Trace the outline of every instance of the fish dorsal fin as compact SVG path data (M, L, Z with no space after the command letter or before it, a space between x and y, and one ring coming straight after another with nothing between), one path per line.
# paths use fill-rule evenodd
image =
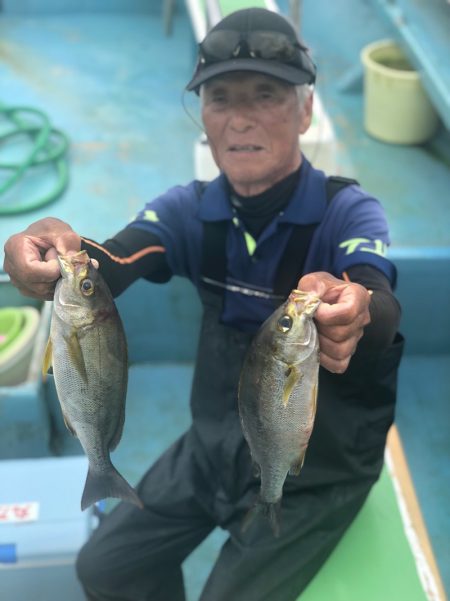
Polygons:
M42 368L42 374L44 381L46 380L46 376L52 365L52 343L51 338L49 338L45 349L44 354Z
M74 367L84 381L87 383L87 372L85 363L82 351L76 330L72 328L72 330L68 336L64 336L64 341L66 344L68 354L71 361Z

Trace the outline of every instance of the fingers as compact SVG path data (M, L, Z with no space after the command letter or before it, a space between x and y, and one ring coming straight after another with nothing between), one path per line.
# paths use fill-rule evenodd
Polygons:
M318 326L319 335L322 339L322 344L321 348L326 349L328 354L332 355L331 348L333 345L340 349L336 351L336 357L339 358L347 351L351 353L363 335L364 331L364 325L359 327L352 327L350 328L345 326L336 328L329 328Z
M81 242L79 236L65 223L57 219L46 218L30 225L25 231L10 237L5 244L4 270L10 277L11 282L23 295L46 300L52 299L56 282L60 276L60 268L56 258L58 254L72 254L80 250Z
M342 284L342 281L325 272L314 272L304 276L299 280L298 287L302 291L314 293L322 299L328 289L335 285Z
M23 234L17 234L9 239L5 245L5 250L4 269L10 276L12 281L19 282L25 288L34 283L47 283L56 280L60 275L58 263L55 259L47 261L43 259L42 253L44 250L41 245L36 244L35 240Z
M370 316L367 308L361 308L358 312L353 309L349 312L344 311L342 314L329 315L325 315L322 321L316 320L319 333L319 341L321 356L321 364L334 373L343 373L347 368L352 357L356 350L358 342L362 337L364 333L364 328L370 321ZM333 324L338 320L338 325ZM355 315L351 320L349 317Z
M348 319L348 313L345 312L341 315L325 316L324 321L320 322L318 317L316 322L319 333L319 341L322 366L334 373L343 373L347 368L352 357L356 350L358 342L362 337L364 333L364 328L370 321L370 316L367 308L363 308L357 313L352 321ZM349 313L354 314L354 309ZM338 325L333 324L338 320Z
M315 314L316 320L326 327L335 332L333 338L337 341L343 338L341 332L350 326L356 328L367 325L370 321L370 314L365 302L353 302L347 306L345 303L337 303L333 305L329 305L322 302L319 306Z
M326 329L323 333L319 333L319 341L322 365L326 366L325 363L327 363L327 368L336 373L342 373L347 368L352 356L355 352L359 341L362 337L364 333L363 327L362 327L345 332L347 333L342 332L342 335L339 340L333 340Z
M12 283L25 295L45 299L52 298L55 282L60 276L59 264L56 259L58 254L72 254L79 251L81 246L81 239L66 222L54 218L45 218L31 224L25 231L10 237L5 245L4 271L9 274Z
M323 325L332 326L346 326L354 324L358 327L360 325L367 325L370 320L369 308L370 296L369 292L362 286L358 284L350 283L336 286L326 292L322 297L322 301L316 313L316 317Z
M364 334L362 328L361 331L353 336L339 343L337 343L324 336L319 335L320 357L320 362L322 366L333 373L344 373L348 367L350 361L356 350L358 342Z
M80 250L80 237L72 230L67 231L46 233L41 236L37 236L28 234L27 238L32 242L34 246L48 252L50 251L54 254L54 258L58 255L69 255L74 254ZM22 234L18 234L19 237Z
M329 357L321 352L320 355L320 365L328 371L332 373L339 374L343 374L347 370L350 360L351 359L343 360L337 360Z
M45 261L48 262L52 260L57 260L58 254L55 248L53 246L46 251L44 258Z
M67 231L59 235L55 242L55 247L58 254L63 255L70 255L80 251L81 245L81 240L78 234L77 234L72 230Z
M34 283L32 288L25 285L21 282L10 276L10 280L13 285L18 289L21 294L25 296L42 300L53 300L54 292L56 281L49 283L40 283L38 284Z
M319 335L320 355L320 362L323 367L334 373L341 373L345 372L361 338L364 333L364 327L370 323L369 305L370 301L370 294L364 287L358 284L340 280L325 272L315 272L302 277L298 284L300 289L314 292L320 296L321 302L315 314L315 320Z

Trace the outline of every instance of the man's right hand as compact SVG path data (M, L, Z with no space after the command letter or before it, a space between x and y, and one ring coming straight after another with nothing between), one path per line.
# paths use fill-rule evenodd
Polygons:
M46 300L52 300L56 283L60 276L59 264L56 259L58 254L71 254L79 251L81 247L81 239L72 229L69 225L56 218L45 218L32 224L24 231L10 237L5 245L4 271L9 274L12 284L17 287L23 295Z

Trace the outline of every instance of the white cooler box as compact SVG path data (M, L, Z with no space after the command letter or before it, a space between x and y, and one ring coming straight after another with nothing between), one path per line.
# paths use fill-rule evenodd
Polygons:
M81 497L87 472L87 459L83 456L53 458L8 460L0 461L0 601L83 601L85 597L76 577L74 565L78 550L89 537L96 521L91 508L82 512L80 506Z

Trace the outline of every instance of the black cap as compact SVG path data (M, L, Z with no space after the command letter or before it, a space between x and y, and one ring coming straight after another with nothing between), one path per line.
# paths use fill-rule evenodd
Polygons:
M249 8L234 12L224 18L210 30L199 47L199 57L194 75L186 87L189 91L194 90L198 92L200 85L215 76L237 71L248 71L270 75L293 85L310 84L315 83L316 69L307 49L298 38L294 28L286 18L275 12L259 8Z

